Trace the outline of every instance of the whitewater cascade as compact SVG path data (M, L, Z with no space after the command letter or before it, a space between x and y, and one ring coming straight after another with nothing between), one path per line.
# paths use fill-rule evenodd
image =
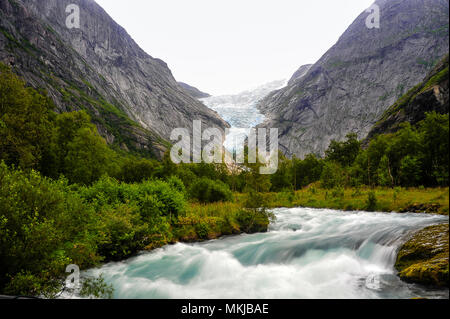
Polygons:
M346 212L324 209L288 208L274 210L277 219L270 227L269 233L233 236L196 244L177 244L141 254L124 262L110 263L100 268L88 271L89 275L103 275L107 283L112 284L115 290L115 298L244 298L411 298L416 297L449 298L448 288L437 290L424 288L418 285L404 283L398 279L394 267L397 251L410 233L430 225L448 222L448 216L421 214L375 213L363 212Z

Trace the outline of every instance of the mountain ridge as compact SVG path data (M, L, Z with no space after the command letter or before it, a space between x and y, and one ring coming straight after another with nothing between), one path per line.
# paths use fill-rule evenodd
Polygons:
M155 151L160 158L169 145L170 134L173 129L179 127L191 129L193 120L200 120L209 127L218 127L222 130L229 125L214 112L180 88L166 63L149 55L137 45L131 37L93 0L0 0L0 60L11 67L33 87L45 89L56 105L58 112L86 109L93 119L103 137L111 144L115 144L125 150L146 151ZM68 29L65 24L67 14L65 10L66 6L73 3L80 7L80 29Z
M280 128L280 148L286 155L303 157L310 153L322 155L332 140L342 141L348 133L357 133L360 139L365 138L373 126L381 117L386 109L410 88L417 84L448 51L448 2L443 0L376 1L381 10L381 22L380 29L368 29L365 23L368 13L361 13L339 39L336 44L321 57L302 78L282 89L272 93L257 106L268 119L260 127Z
M207 93L200 91L199 89L188 84L183 82L178 82L179 85L193 97L197 99L199 99L211 97L211 95Z
M426 112L435 112L443 114L449 113L449 80L448 76L449 62L449 55L447 54L426 77L423 81L414 87L406 94L400 98L397 102L387 109L382 118L377 122L369 133L366 139L366 143L377 135L388 133L394 133L401 128L400 124L406 122L415 125L424 119Z

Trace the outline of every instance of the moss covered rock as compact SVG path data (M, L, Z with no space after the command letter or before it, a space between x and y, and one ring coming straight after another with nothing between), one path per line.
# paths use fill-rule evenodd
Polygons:
M407 242L403 245L399 252L395 266L399 273L400 278L407 282L417 283L426 285L441 286L449 286L449 224L442 224L428 227L417 233Z

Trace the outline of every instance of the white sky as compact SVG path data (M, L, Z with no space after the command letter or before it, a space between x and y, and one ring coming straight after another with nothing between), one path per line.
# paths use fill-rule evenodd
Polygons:
M185 82L213 95L237 93L250 88L276 80L287 79L302 65L316 62L337 40L358 15L370 6L375 0L96 0L133 38L146 52L167 62L177 80Z

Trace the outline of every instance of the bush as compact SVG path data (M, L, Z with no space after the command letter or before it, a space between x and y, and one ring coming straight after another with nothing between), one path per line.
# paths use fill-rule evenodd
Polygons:
M225 202L232 200L232 193L227 185L220 181L214 181L207 178L202 178L194 182L189 191L190 198L197 200L202 203Z
M104 207L100 213L101 215L101 224L100 231L103 236L103 238L99 246L99 253L108 259L119 260L143 248L144 245L141 241L147 230L147 225L141 221L141 216L137 210L125 205L120 205L116 208L108 207Z
M186 192L186 189L184 184L181 179L175 176L172 176L167 179L167 183L173 188L177 190L179 192L183 194L187 193Z
M344 189L342 187L338 187L332 190L332 197L336 199L342 199L344 197L345 193Z
M334 162L326 162L323 169L321 177L321 186L326 189L339 188L345 186L345 182L346 174L345 170L338 164Z
M208 224L207 224L203 222L200 222L195 225L195 230L197 234L200 239L207 239L209 234L209 228Z
M237 220L240 226L241 230L247 233L266 232L270 221L269 215L266 210L261 209L261 210L248 209L244 209L237 215Z
M147 180L151 179L155 176L156 172L157 163L151 161L146 159L139 159L133 157L123 161L123 165L121 165L120 171L118 174L118 179L126 183L138 183Z
M186 203L184 193L179 190L183 189L181 182L175 178L171 178L169 182L159 181L148 181L138 184L129 184L121 183L114 179L105 176L90 187L84 187L80 189L81 196L98 209L106 205L117 207L118 205L125 204L136 207L143 217L154 216L158 215L162 216L177 217L180 213L184 212Z
M96 252L95 242L99 240L97 233L94 216L95 211L88 207L78 195L70 190L65 180L53 181L43 177L39 173L32 171L28 173L8 168L4 163L0 164L0 289L7 286L7 292L13 294L35 295L40 293L51 294L58 288L58 282L52 280L62 274L68 264L75 263L81 266L91 266L100 260Z
M366 201L366 210L369 211L376 211L377 209L378 204L378 200L377 200L375 192L371 191L370 193L369 191L368 197Z

